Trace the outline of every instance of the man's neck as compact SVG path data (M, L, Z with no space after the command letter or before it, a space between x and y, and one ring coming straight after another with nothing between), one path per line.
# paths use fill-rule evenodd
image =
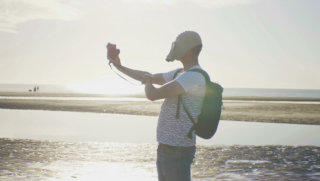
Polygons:
M192 60L194 61L188 60L190 61L182 62L183 66L183 70L186 71L190 69L190 68L194 66L199 65L198 60Z

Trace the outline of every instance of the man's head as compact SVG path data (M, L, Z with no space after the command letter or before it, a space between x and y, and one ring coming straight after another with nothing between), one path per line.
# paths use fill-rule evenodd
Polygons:
M166 59L168 62L176 60L185 61L188 59L193 58L197 59L200 53L202 46L202 42L199 34L193 31L185 31L177 36L176 40L172 43L172 46L170 51Z

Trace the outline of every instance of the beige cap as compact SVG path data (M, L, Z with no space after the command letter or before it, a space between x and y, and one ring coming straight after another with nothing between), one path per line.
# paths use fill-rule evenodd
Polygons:
M202 42L200 36L197 32L191 31L186 31L184 32L179 34L176 39L172 44L171 50L167 56L166 61L174 61L174 60L183 58L185 56L186 52L195 47L199 45L202 45Z

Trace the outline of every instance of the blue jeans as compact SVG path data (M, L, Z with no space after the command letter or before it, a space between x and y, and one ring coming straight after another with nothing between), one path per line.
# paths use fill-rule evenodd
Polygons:
M189 147L177 147L160 144L159 145L157 151L157 160L156 165L157 163L158 179L160 181L190 181L191 179L190 171L190 167L193 161L196 149L196 147L195 146Z

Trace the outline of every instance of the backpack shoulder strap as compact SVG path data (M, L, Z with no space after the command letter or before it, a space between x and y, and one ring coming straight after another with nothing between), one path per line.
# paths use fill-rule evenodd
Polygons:
M180 107L181 95L178 95L178 100L176 114L176 119L180 118L179 117L180 111ZM177 70L174 74L173 80L174 79L175 79L178 73L182 71L184 69L181 68Z
M195 121L193 121L192 117L188 110L186 109L185 105L182 100L182 96L180 94L178 97L177 108L176 115L176 119L179 119L180 111L180 103L182 102L184 110L186 111L188 116L193 123L195 123ZM202 74L205 77L206 83L210 82L210 78L209 76L204 70L200 69L193 69L189 70L186 71L189 71L198 72ZM181 70L182 72L182 69L179 69L175 72L174 77L174 79Z
M187 108L181 95L179 95L178 98L177 110L176 115L176 119L179 119L180 109L180 104L181 102L184 110L187 114L187 115L193 124L195 124L195 122ZM186 71L198 72L202 74L205 78L206 80L206 84L209 80L210 82L210 78L208 74L204 70L198 69L190 69L192 70L188 70ZM179 70L174 74L179 74L177 73L183 69Z
M183 69L181 67L180 69L176 69L178 70L174 73L173 79L175 79L178 73L182 71Z
M206 81L206 82L210 82L211 81L209 76L207 72L201 69L200 69L196 68L198 69L194 69L188 70L188 71L201 73L204 77Z
M210 78L207 72L201 69L194 69L190 70L187 71L199 72L200 73L205 77L207 85L209 85L211 82ZM213 82L213 84L217 92L218 91L221 95L223 91L223 87L219 84L215 82Z
M186 107L183 100L182 100L182 96L180 95L179 94L178 99L176 115L176 119L180 118L179 117L180 111L180 104L182 101L183 108L186 111L187 115L193 124L195 124L195 122L190 113ZM187 71L197 72L200 73L205 77L206 83L210 82L210 78L208 74L204 70L200 69L192 69ZM174 77L175 79L176 75L183 69L180 69L176 71Z
M196 123L191 114L186 106L185 102L181 97L178 101L178 106L179 108L180 100L183 106L184 111L186 112L189 119L192 123L193 125L189 131L187 135L188 138L192 139L192 133L195 129L196 127ZM207 85L210 81L210 78L208 74L204 70L200 69L190 69L192 70L187 70L189 71L201 73L204 77Z

